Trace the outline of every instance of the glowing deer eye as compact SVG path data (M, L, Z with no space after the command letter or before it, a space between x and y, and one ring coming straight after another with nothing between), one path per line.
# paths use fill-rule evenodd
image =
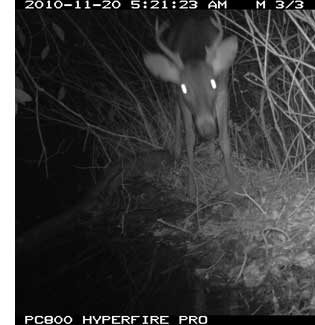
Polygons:
M180 86L183 93L183 94L187 94L188 90L187 91L187 87L183 82Z
M217 85L215 79L211 78L210 81L210 82L212 89L216 89L217 87Z

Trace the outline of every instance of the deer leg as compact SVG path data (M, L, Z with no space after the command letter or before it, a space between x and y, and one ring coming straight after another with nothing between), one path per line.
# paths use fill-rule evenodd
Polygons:
M219 129L219 141L221 149L222 149L225 163L225 169L227 178L232 191L235 192L241 192L241 188L235 176L235 172L233 171L233 167L231 161L231 147L229 134L228 129L228 109L229 101L227 91L228 90L224 90L219 93L217 97L216 104L216 111Z
M186 147L188 159L189 168L188 189L188 193L191 200L194 196L195 192L194 182L193 171L193 153L195 141L195 132L194 132L192 115L191 113L187 106L183 103L181 103L181 107L182 109L184 122L185 132L185 137Z
M176 103L175 106L175 112L176 114L175 119L176 117L175 126L175 149L174 147L175 160L179 160L180 159L181 151L181 131L180 127L181 123L181 114L180 107L179 103Z

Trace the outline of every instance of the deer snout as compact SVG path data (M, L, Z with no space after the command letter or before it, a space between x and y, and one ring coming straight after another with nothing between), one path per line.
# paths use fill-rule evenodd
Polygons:
M205 138L210 138L215 137L216 133L216 124L214 119L212 115L211 114L207 114L205 115L201 115L197 116L195 121L197 129L200 135Z

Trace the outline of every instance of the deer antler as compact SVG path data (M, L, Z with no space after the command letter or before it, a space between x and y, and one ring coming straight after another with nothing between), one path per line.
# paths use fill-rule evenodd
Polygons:
M169 22L167 21L164 22L160 28L159 29L159 24L158 19L156 19L155 28L156 40L157 44L163 53L170 59L180 68L182 69L184 66L184 65L180 57L179 53L178 53L171 51L166 45L165 46L161 40L161 36L164 31L169 27Z
M219 32L211 47L214 49L221 43L223 36L223 30L221 21L217 13L215 12L214 14L216 19L210 18L212 24L217 28Z

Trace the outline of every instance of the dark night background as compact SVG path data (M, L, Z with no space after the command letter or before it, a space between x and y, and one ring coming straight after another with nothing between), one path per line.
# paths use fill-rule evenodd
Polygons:
M95 313L192 314L205 308L209 314L250 314L260 305L261 299L254 300L252 289L245 288L241 293L237 284L231 290L216 286L217 278L206 291L209 295L206 300L203 295L204 284L194 280L197 262L202 256L185 256L186 233L174 244L171 239L161 240L152 239L152 226L158 218L169 216L180 217L185 209L195 210L195 202L174 201L171 194L164 192L143 180L142 176L152 168L161 168L160 160L169 160L174 142L174 96L173 87L150 76L143 63L143 53L158 50L154 40L154 22L169 20L173 24L190 16L200 19L210 16L208 11L110 11L29 11L17 10L15 14L16 23L15 86L24 93L16 103L15 135L16 223L16 313ZM225 37L236 34L239 40L239 53L231 70L229 122L233 151L249 165L304 173L312 170L314 163L313 141L314 137L313 110L309 105L315 98L312 86L314 56L311 45L304 47L293 19L287 19L283 11L269 11L221 11ZM286 69L294 69L297 60L289 61L286 66L276 51L285 51L285 57L303 57L298 50L303 48L305 70L296 72L297 79L306 83L302 91L291 83L291 76ZM96 194L92 191L103 178L107 181L96 207L91 212L87 207ZM261 290L258 295L265 303L259 312L269 314L272 294ZM270 26L269 40L279 45L265 55L267 41L258 32ZM229 245L228 259L243 257L232 250L240 244ZM309 19L301 19L306 34L312 39L313 29L307 25ZM58 215L70 215L71 219L63 218L65 224L58 224ZM241 294L250 298L241 306L239 302ZM269 60L265 71L261 66L267 56ZM122 234L122 220L126 222L126 233ZM301 113L297 119L291 116L292 111ZM298 20L299 13L295 11L291 14ZM266 72L268 76L264 80L260 75ZM146 194L151 199L141 201ZM310 97L308 102L304 98L305 93ZM50 220L56 220L51 228ZM273 95L276 99L269 105Z

